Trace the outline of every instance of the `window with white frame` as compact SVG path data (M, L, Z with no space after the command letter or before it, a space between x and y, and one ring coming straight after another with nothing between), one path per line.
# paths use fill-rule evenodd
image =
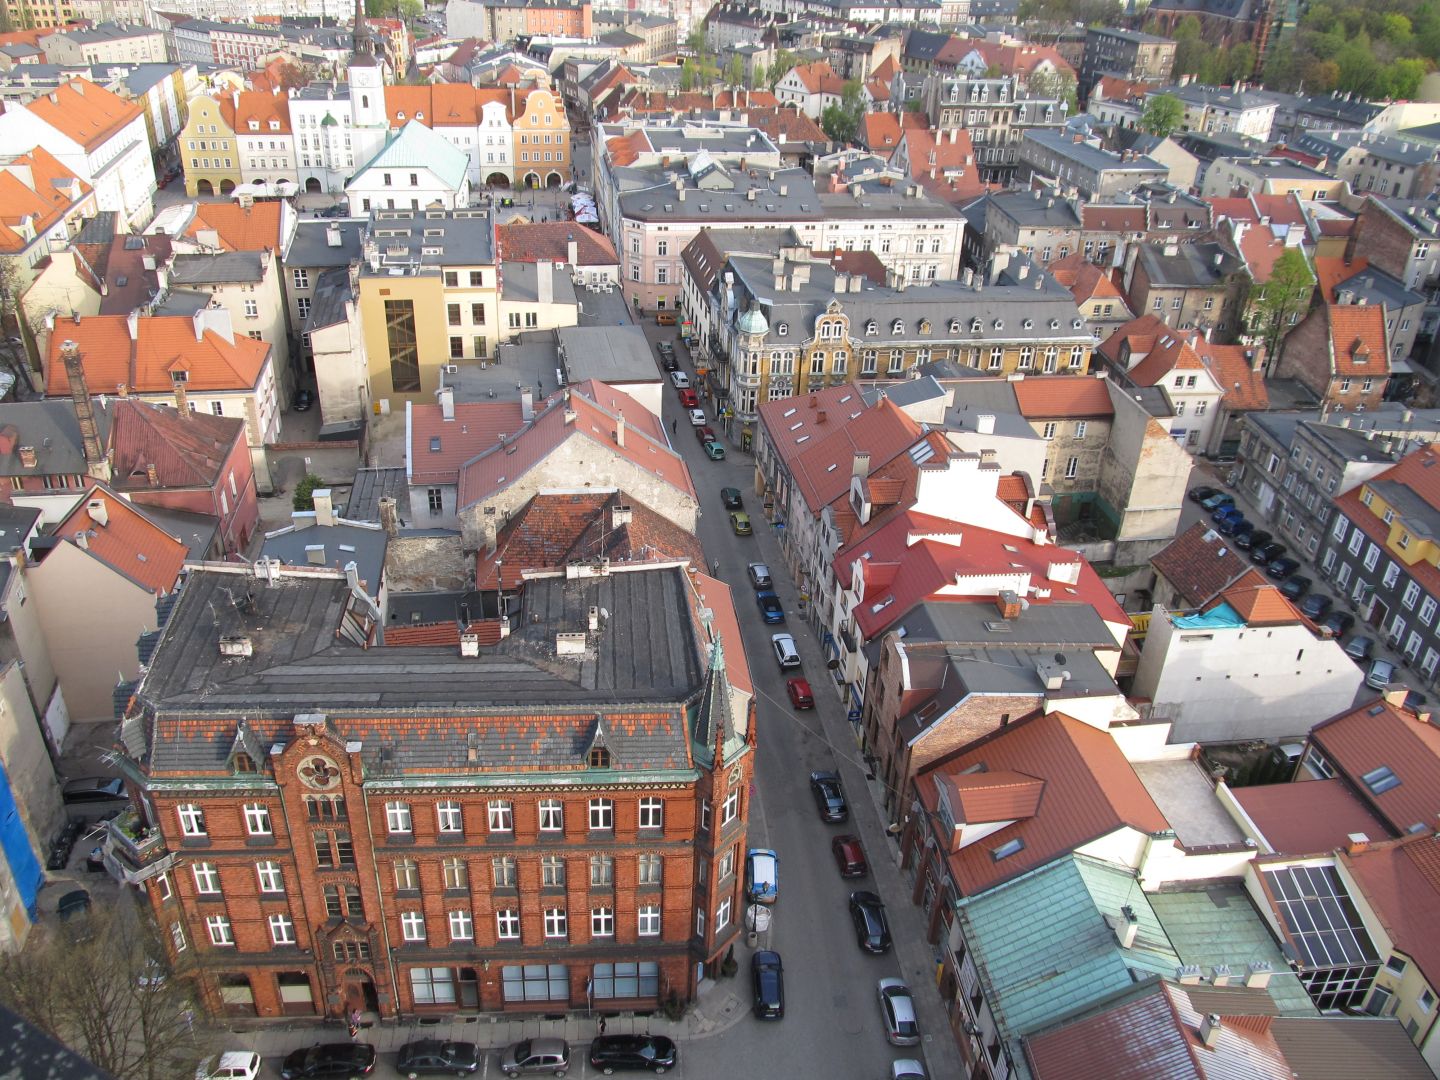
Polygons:
M424 915L420 912L410 911L401 913L400 920L403 940L410 942L420 942L426 940Z
M1420 594L1420 586L1412 580L1408 582L1402 597L1402 603L1405 608L1409 610L1413 610L1415 605L1418 601Z
M520 920L519 913L512 909L501 909L496 911L496 919L497 939L502 940L520 940Z
M243 808L244 817L247 833L252 836L267 836L272 834L270 815L268 807L262 804L245 804Z
M614 825L614 805L612 800L603 798L597 798L589 800L588 809L588 826L591 831L613 830Z
M657 936L661 933L661 909L659 904L642 905L637 909L638 935L642 937Z
M512 856L505 856L492 859L492 880L495 888L515 888L517 883L517 866L516 859Z
M1074 432L1074 439L1079 440L1083 440L1086 436L1088 428L1087 422L1082 420L1075 423Z
M409 804L404 802L387 802L385 807L387 830L390 834L408 834L412 832L412 816Z
M1378 563L1379 551L1378 547L1373 543L1369 545L1363 560L1364 566L1367 571L1373 571L1376 567Z
M559 888L565 886L565 861L560 855L546 855L541 857L541 882L542 888Z
M662 857L658 854L641 854L638 858L638 867L637 884L641 886L658 886L662 884Z
M283 893L284 889L282 871L279 863L271 861L257 863L256 868L260 892L270 894Z
M729 896L722 900L717 909L716 916L716 931L719 932L729 925L732 911L732 900Z
M550 908L544 910L544 936L548 939L563 939L567 937L567 912L561 908Z
M448 913L448 918L450 937L452 941L466 941L473 940L473 919L471 913L465 910L457 910Z
M234 941L230 921L227 915L213 915L206 918L206 926L211 944L218 946L234 946Z
M722 880L734 873L735 859L735 849L732 847L727 849L721 856L717 863L717 878Z
M1389 588L1394 586L1398 579L1400 571L1398 566L1394 561L1389 561L1383 576L1382 581L1384 587Z
M663 828L663 800L655 797L644 797L639 800L639 810L638 827L642 829L657 830Z
M293 920L287 914L273 914L268 917L268 926L273 945L286 945L295 944L294 927Z
M591 937L610 937L614 935L614 909L609 907L596 907L591 909Z
M489 801L487 809L488 827L490 833L512 833L514 828L513 807L511 802L504 800Z
M1421 603L1418 615L1419 620L1426 626L1432 625L1437 608L1437 603L1433 597L1426 596Z
M190 837L202 837L207 835L205 827L203 808L195 804L180 804L176 809L182 835Z
M609 888L613 886L614 880L614 861L612 857L607 855L592 855L589 859L589 868L590 884L592 888Z
M436 804L437 822L438 831L442 834L458 834L463 832L463 818L461 804L456 801L443 801Z
M1350 554L1354 555L1358 555L1365 542L1365 536L1361 530L1357 529L1351 535L1347 548Z
M538 812L539 832L558 832L563 831L563 802L558 799L546 799L540 801L538 805Z
M192 868L192 873L197 893L203 895L219 895L221 891L218 872L214 864L204 863L193 863Z
M187 947L187 942L182 923L175 921L170 924L173 945L176 952L183 952Z
M721 821L721 828L735 820L738 815L739 805L739 791L735 790L728 794L722 806Z

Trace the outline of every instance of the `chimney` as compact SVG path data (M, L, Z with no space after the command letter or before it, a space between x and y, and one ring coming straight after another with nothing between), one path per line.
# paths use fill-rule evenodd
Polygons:
M611 528L616 529L630 524L633 516L633 511L631 507L627 505L616 505L611 508Z
M190 413L186 388L188 372L182 371L171 372L172 378L172 385L175 401L175 406L182 419L188 420Z
M996 607L1001 617L1007 621L1017 619L1022 611L1019 595L1012 590L1000 590L996 596Z
M460 655L463 657L479 657L479 637L477 633L466 632L461 634L460 639Z
M89 393L78 345L72 340L66 340L60 346L69 385L72 404L76 415L82 439L83 455L88 469L93 470L104 462L104 455L100 444L93 403Z
M553 301L553 275L552 263L548 260L541 260L536 263L537 284L537 302L542 305L550 305Z
M521 398L522 420L527 423L533 421L535 413L534 408L534 392L530 387L526 386L521 389Z
M454 397L453 387L447 386L442 386L436 392L442 412L442 421L451 422L455 420Z
M1273 974L1272 966L1269 961L1257 960L1247 964L1246 973L1244 980L1244 985L1249 988L1266 988Z
M624 448L625 444L625 421L622 412L617 417L615 431L615 439L617 447Z
M17 449L21 460L22 467L27 468L36 468L38 463L36 449L32 446L22 446Z
M90 519L97 525L103 527L108 525L108 506L103 498L92 498L87 503L87 513Z
M1357 855L1365 852L1369 849L1370 841L1368 835L1362 832L1347 834L1346 849L1347 855Z
M126 317L128 333L131 341L138 341L138 311L132 311Z
M336 519L333 507L332 492L330 488L314 489L312 493L317 525L326 526L332 526L336 524Z
M305 552L307 564L321 566L325 565L326 561L324 544L306 545Z
M297 532L312 527L316 522L316 515L315 511L297 511L292 511L291 518L292 529Z
M1409 691L1402 685L1384 691L1382 695L1386 703L1396 708L1403 707L1408 696Z
M578 265L578 242L571 237L567 239L567 262L573 268Z
M852 477L864 478L867 477L870 470L870 456L869 452L863 451L856 451L853 456L852 463Z
M398 517L397 504L395 498L386 496L380 499L378 506L380 523L383 529L389 537L393 538L398 535Z
M1218 1043L1222 1027L1221 1019L1218 1013L1210 1013L1205 1016L1201 1022L1199 1030L1199 1038L1207 1048L1215 1048Z
M148 463L146 466L147 483L152 487L159 487L158 468L154 463Z
M89 544L89 538L86 530L82 529L75 532L74 540L77 546L83 550L88 550Z
M994 433L996 418L994 414L981 414L976 417L976 430L978 434L989 435Z
M572 426L577 421L578 415L575 410L566 408L563 415L564 422L566 426Z

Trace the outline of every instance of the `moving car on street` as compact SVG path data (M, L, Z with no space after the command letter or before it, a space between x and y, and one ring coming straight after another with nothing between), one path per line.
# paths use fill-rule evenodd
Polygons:
M792 677L786 681L787 694L794 708L798 710L813 709L814 705L813 694L807 679L800 677Z
M733 487L726 487L721 489L720 493L723 506L728 510L732 509L737 510L743 508L743 497L740 489Z
M752 534L752 528L749 516L746 512L734 511L729 514L732 531L738 536L748 536Z
M778 596L772 591L767 591L756 592L756 600L764 622L768 624L784 623L785 619L784 611Z

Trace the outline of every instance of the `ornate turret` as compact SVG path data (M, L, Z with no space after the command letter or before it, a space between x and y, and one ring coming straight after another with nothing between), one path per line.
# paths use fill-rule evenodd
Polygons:
M376 62L374 44L364 11L364 0L356 0L356 10L353 31L353 48L349 66L374 66Z

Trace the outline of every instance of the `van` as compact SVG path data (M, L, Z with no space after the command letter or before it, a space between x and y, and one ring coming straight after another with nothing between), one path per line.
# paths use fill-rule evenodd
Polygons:
M656 324L662 326L674 326L676 323L676 316L673 311L663 310L656 313Z
M774 851L769 849L749 849L746 858L745 884L747 896L752 903L774 904L778 897L778 857Z

